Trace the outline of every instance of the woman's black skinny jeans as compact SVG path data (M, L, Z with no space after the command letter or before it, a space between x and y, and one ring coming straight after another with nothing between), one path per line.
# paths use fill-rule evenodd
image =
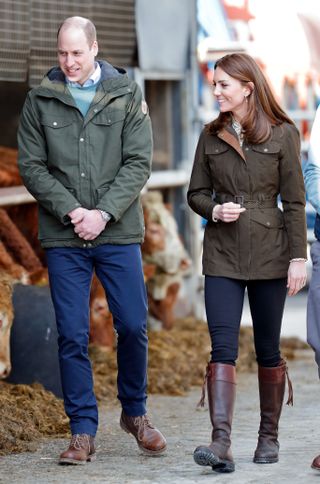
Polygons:
M247 288L249 302L253 325L255 350L258 364L264 367L276 367L280 361L280 333L287 288L287 278L264 280L239 280L225 277L205 276L205 303L209 330L212 344L211 361L234 365L238 356L238 346L240 323L242 314L245 290Z

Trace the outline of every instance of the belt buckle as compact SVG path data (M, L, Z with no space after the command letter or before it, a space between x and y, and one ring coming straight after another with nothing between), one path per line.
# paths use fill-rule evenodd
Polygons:
M240 204L241 207L245 206L244 205L244 196L240 195L235 195L234 198L234 203Z

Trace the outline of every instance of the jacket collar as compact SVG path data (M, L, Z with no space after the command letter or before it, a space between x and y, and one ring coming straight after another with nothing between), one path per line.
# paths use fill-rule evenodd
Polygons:
M106 80L115 78L120 77L126 74L126 72L124 69L112 66L112 65L105 61L97 60L98 64L100 65L101 73L101 82ZM53 83L57 82L61 82L66 83L65 76L60 67L56 66L51 68L46 75L40 85L42 85L48 80Z
M234 131L231 126L227 126L217 133L218 138L222 139L224 141L237 151L244 161L246 161L245 158L243 151L235 134Z
M126 71L121 68L112 66L109 62L98 60L101 70L101 81L98 86L97 93L100 91L102 98L105 94L128 86L129 80ZM66 102L70 98L70 94L68 90L68 86L65 80L65 76L59 67L54 67L48 71L48 72L42 81L38 89L38 94L49 96L57 96L61 98Z

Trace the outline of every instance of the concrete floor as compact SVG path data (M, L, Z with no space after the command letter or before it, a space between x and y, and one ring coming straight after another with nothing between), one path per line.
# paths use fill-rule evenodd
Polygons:
M299 358L289 363L291 377L294 387L294 407L284 407L280 425L280 463L268 465L257 465L252 462L252 456L255 449L259 417L256 373L239 375L233 431L233 451L237 469L233 474L223 475L215 473L209 468L202 468L194 463L192 454L196 445L208 443L210 434L209 417L207 410L197 410L196 405L200 395L200 389L195 389L184 397L153 396L149 397L149 411L153 420L166 436L168 441L168 449L166 455L152 458L141 455L133 438L124 433L119 427L118 423L120 408L100 408L101 425L97 438L98 449L96 462L82 466L57 466L57 456L68 444L68 440L44 440L36 453L6 456L0 459L0 483L48 484L53 483L75 483L82 484L94 482L113 484L204 483L269 484L288 483L295 484L319 482L320 474L310 468L313 457L320 452L320 415L317 404L320 394L320 389L312 352L307 350L299 352Z

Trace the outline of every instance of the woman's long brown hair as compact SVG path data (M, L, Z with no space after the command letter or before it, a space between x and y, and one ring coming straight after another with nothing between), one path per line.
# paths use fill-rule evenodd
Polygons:
M243 85L247 85L250 89L251 93L247 98L248 104L248 110L246 115L241 121L244 137L246 141L252 144L258 144L267 140L271 134L271 129L273 125L279 125L285 122L294 125L293 121L289 118L277 102L266 79L258 65L250 55L241 53L229 54L219 59L215 64L214 70L218 67L235 79L239 80ZM215 134L231 122L231 112L220 113L219 117L207 125L207 129L210 134Z

